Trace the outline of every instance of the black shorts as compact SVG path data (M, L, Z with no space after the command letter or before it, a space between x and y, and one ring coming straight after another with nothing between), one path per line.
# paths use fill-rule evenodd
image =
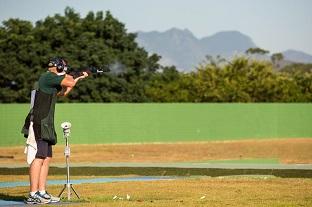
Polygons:
M37 152L35 157L40 159L44 159L48 157L52 157L52 145L51 145L47 142L43 140L36 140L37 144Z

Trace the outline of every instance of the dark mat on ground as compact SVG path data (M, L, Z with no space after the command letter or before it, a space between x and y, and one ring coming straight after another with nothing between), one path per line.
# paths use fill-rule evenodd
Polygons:
M272 175L277 177L294 178L312 178L312 169L250 169L246 168L242 169L220 168L196 168L160 167L89 167L85 167L71 167L70 172L71 175L96 176L113 176L128 175L151 176L192 176L196 175L216 177L219 176L244 175ZM2 167L0 170L0 175L28 175L28 167L12 168L8 168ZM50 167L49 174L52 175L66 175L66 168L54 167Z

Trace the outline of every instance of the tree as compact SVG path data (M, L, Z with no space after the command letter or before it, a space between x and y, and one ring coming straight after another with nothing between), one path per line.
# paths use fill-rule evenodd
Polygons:
M274 66L274 67L278 68L280 67L280 63L284 58L283 54L281 53L275 53L271 55L271 60Z
M154 73L153 77L146 87L145 89L148 99L153 102L192 102L192 90L190 90L190 85L191 83L189 74L184 74L176 70L174 66L170 67L163 67L162 72Z
M0 92L1 102L28 102L33 83L38 79L40 74L46 70L47 63L49 58L55 56L60 56L65 58L70 64L71 68L77 68L89 66L94 66L111 65L117 63L123 67L118 67L119 73L113 72L96 79L91 79L83 81L72 93L69 98L61 99L65 102L69 101L98 102L113 102L117 101L128 102L141 102L146 101L146 96L144 91L144 87L151 76L150 74L155 73L159 68L158 62L160 58L158 55L154 54L149 55L143 48L139 47L135 40L136 34L127 32L125 25L112 16L108 10L105 14L101 12L94 13L90 12L83 18L71 8L66 8L63 15L57 14L39 21L34 26L29 22L16 19L10 19L4 22L0 29L0 66L1 70L0 75Z
M250 55L257 54L264 55L270 53L268 52L270 51L259 48L250 48L244 52L247 54L252 54Z

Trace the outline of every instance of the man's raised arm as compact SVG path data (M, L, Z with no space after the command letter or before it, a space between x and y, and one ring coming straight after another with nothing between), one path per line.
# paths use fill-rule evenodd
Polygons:
M64 79L63 79L61 83L62 89L62 91L58 93L58 96L65 96L71 91L78 81L78 80L86 78L89 75L85 72L83 72L83 76L80 76L75 79L74 80L73 76L69 75L66 74Z

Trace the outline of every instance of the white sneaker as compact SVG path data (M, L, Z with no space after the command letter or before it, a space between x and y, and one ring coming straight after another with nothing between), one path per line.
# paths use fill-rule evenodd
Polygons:
M39 196L42 198L49 200L50 200L51 203L55 203L60 202L60 198L58 197L53 196L46 191L44 194L41 194L39 191Z
M25 200L23 201L27 204L46 204L50 203L51 199L45 198L39 195L39 192L35 192L37 193L32 196L30 194L29 197Z

